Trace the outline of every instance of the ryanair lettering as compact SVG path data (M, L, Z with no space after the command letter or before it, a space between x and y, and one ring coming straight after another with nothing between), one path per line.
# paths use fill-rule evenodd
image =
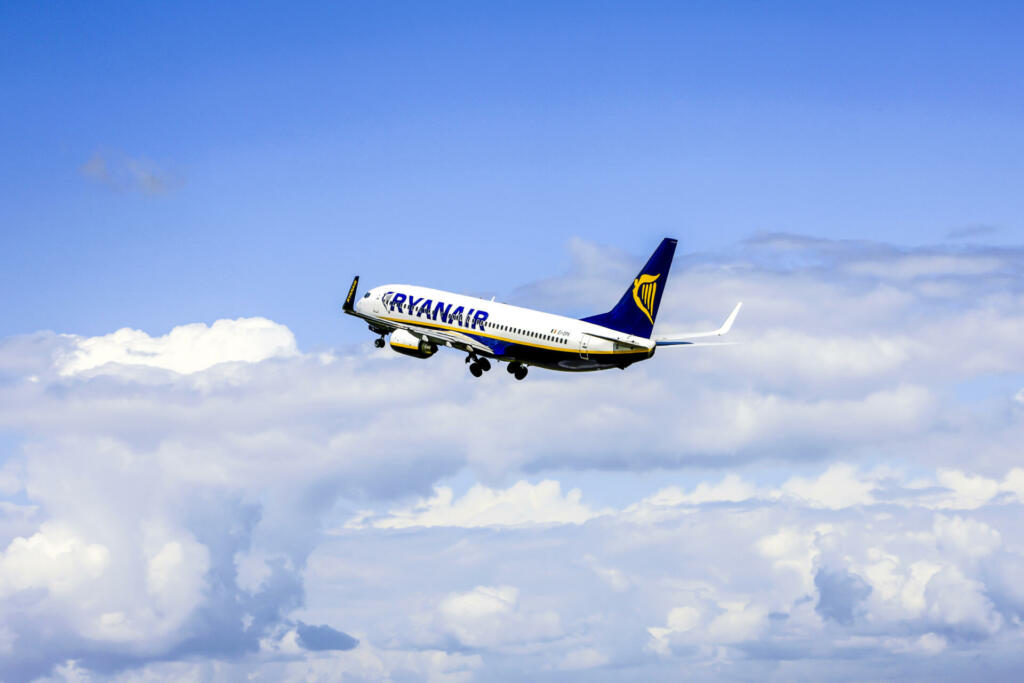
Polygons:
M435 321L448 325L454 325L471 330L484 329L484 322L490 317L488 312L471 308L467 312L463 306L453 308L453 304L447 304L441 301L435 301L398 292L387 292L382 298L382 302L390 312L397 312L431 321Z

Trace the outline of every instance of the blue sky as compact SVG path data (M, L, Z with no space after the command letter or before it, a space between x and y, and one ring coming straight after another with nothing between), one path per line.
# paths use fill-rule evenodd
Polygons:
M503 4L273 5L144 5L128 3L72 8L29 5L4 7L1 73L5 85L0 181L4 287L20 292L3 304L5 334L42 328L97 333L125 325L161 332L180 321L260 314L288 323L305 345L324 346L356 337L332 315L351 272L377 281L404 279L508 296L518 284L565 270L567 240L575 235L641 256L663 235L677 235L686 251L722 250L761 230L913 244L941 242L947 231L978 226L999 228L994 240L1011 243L1020 236L1022 154L1019 7L1007 4L826 4ZM92 159L102 158L124 186L92 180L81 169ZM147 193L123 167L134 162L153 174L160 186Z
M1020 680L1024 413L1024 92L1021 6L1007 3L462 3L4 5L0 10L0 365L0 677L15 680L614 680L971 679L982 660L991 679ZM662 236L681 240L657 325L664 331L713 327L742 299L731 347L668 350L628 370L576 376L534 370L524 383L496 371L474 381L457 353L420 361L373 349L366 329L338 313L353 274L369 285L403 280L581 316L608 309Z

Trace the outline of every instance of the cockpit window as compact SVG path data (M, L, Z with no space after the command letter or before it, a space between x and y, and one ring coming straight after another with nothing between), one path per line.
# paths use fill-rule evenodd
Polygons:
M368 292L366 293L365 293L363 298L368 298L370 297L370 293Z

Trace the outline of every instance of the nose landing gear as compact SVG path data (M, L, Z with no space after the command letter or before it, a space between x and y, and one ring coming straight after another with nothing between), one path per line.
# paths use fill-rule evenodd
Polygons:
M383 348L385 345L385 341L383 337L383 336L379 338L374 340L374 346L377 348Z

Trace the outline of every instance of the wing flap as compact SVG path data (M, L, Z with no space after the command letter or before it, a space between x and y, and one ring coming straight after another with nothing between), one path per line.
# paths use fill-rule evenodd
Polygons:
M453 331L441 330L412 324L392 323L395 327L403 328L414 334L419 335L439 344L455 346L461 348L492 354L493 350L481 342L465 334Z

